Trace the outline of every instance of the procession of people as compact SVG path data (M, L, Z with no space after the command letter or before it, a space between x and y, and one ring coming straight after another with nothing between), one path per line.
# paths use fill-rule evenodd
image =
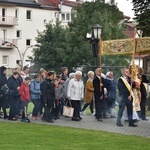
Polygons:
M90 109L91 117L95 117L98 122L106 122L103 120L111 118L116 119L116 125L119 127L123 127L122 120L123 115L124 119L129 122L129 127L137 127L136 121L142 120L147 121L146 115L146 111L147 87L148 81L147 77L143 73L143 69L137 67L134 63L128 68L122 68L121 75L117 81L114 80L114 76L113 71L108 71L106 75L102 72L102 68L96 68L95 71L93 70L87 72L87 80L85 84L82 79L82 72L80 71L71 72L68 77L68 67L62 67L61 74L57 74L54 70L46 71L45 69L41 68L37 74L36 72L32 79L29 75L29 69L26 65L21 72L19 67L14 68L11 76L7 79L7 68L4 66L0 67L0 102L1 118L10 120L11 121L16 121L20 118L22 122L31 122L37 120L42 120L51 123L55 123L55 120L62 119L63 111L63 106L66 105L73 107L74 109L73 115L71 119L73 121L81 121L86 114L85 111L89 105ZM31 119L29 119L28 108L28 103L33 103L33 109L31 113ZM117 111L116 107L119 108L117 113L114 113ZM137 117L134 118L135 113ZM126 118L124 115L126 113Z

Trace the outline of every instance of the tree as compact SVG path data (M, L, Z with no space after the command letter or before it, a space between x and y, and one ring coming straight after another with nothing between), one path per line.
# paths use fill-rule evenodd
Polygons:
M98 0L95 2L87 2L80 6L76 8L72 15L72 20L69 24L68 28L61 27L60 22L56 21L56 25L46 24L45 27L46 28L42 33L38 32L38 37L36 38L37 42L42 44L42 48L34 50L34 63L39 67L43 67L46 69L52 69L59 70L62 66L66 66L72 69L82 65L91 66L95 65L95 61L92 55L91 46L86 40L86 34L90 32L93 25L99 23L103 28L102 39L104 40L117 39L126 38L123 32L123 28L117 24L123 19L123 13L119 11L113 0L109 3L105 3L104 0ZM107 56L105 56L102 61L106 65L110 65L110 61L112 66L121 64L128 65L128 61L121 56L116 56L116 58Z
M66 41L67 39L68 30L60 26L60 22L57 21L55 26L49 23L45 25L45 29L46 28L43 32L39 32L38 30L38 36L36 39L37 42L42 44L42 46L40 48L34 49L33 54L34 52L34 58L33 60L37 67L40 68L42 67L48 70L51 69L51 70L60 71L60 69L63 65L67 65L62 63L65 61L61 60L64 58L60 56L63 55L63 49L66 49L68 42Z
M85 3L81 6L76 9L72 16L72 21L69 25L69 27L71 35L70 40L72 51L72 55L75 56L78 54L79 57L75 57L73 58L74 64L79 65L87 65L91 64L92 65L94 64L94 60L92 57L91 51L91 47L87 44L87 41L85 41L86 34L90 32L91 32L91 30L92 26L98 23L99 24L103 27L102 39L104 40L117 39L125 38L125 36L123 32L123 28L118 26L119 22L123 19L123 13L119 11L113 0L109 3L105 3L104 0L98 0L95 2L87 2ZM122 59L124 61L123 65L128 65L128 63L125 58L124 60L122 56L118 56L113 57L113 59L111 59L112 57L107 56L103 56L102 63L106 65L121 65ZM116 62L117 58L118 59L121 61L117 61L117 64L116 63ZM113 63L108 63L110 62L109 59ZM116 59L114 58L117 57Z
M135 17L136 15L135 19L138 23L137 27L138 29L143 31L143 36L150 36L150 28L149 23L150 25L150 1L148 0L132 0L133 5L133 9L135 13Z

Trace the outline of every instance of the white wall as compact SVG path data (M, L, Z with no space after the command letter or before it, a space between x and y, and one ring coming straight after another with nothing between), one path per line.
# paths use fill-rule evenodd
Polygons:
M18 6L19 7L9 6L4 6L4 7L0 6L0 16L1 14L1 9L5 7L7 9L6 17L7 16L15 16L15 10L18 9L19 11L18 21L18 25L16 26L0 26L0 38L3 38L1 32L2 34L2 29L8 30L7 31L7 38L10 39L17 39L16 35L16 31L19 30L21 30L21 39L20 37L17 41L17 44L18 48L22 55L27 48L26 43L26 39L31 39L31 45L32 45L36 44L35 37L37 37L37 30L41 32L42 31L45 29L44 24L45 20L46 22L53 21L50 23L54 23L54 14L58 11L53 11L41 9L33 8L22 7ZM7 67L13 68L16 67L16 60L20 60L19 54L16 48L12 49L4 49L0 48L0 66L3 65L2 62L2 56L4 55L8 55L9 57L9 64ZM31 53L32 48L29 48L26 53L25 56L24 63L25 65L25 60L28 60L28 56L32 56L32 51ZM31 10L32 12L32 18L31 20L27 20L26 17L26 12L27 10Z
M139 64L142 69L143 67L143 59L141 57L140 62L138 58L135 58L134 60L136 65L139 66Z
M61 22L62 27L63 26L67 26L69 21L68 20L64 21L62 19L62 14L70 14L70 22L71 20L71 13L72 7L64 5L62 5L61 9L61 13L58 14L59 19ZM60 8L60 5L59 6Z

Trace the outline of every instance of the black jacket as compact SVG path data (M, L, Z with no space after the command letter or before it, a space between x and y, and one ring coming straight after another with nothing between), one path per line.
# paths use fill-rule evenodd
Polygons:
M103 94L103 99L104 97L104 86L103 85L102 87L100 92L100 79L96 76L93 81L94 92L95 100L100 100L100 98ZM101 78L102 80L102 84L104 85L104 80L105 79Z
M20 87L23 81L23 78L19 75L18 79L17 79L19 82Z
M12 76L9 77L8 80L7 84L9 89L9 93L7 94L14 96L19 96L19 91L17 89L18 86L19 88L20 84L18 80L19 79L14 78L13 74Z
M148 79L147 79L146 75L143 74L141 77L142 82L141 83L140 87L141 95L141 99L146 99L147 93L147 92L143 83L148 83Z
M7 84L7 79L5 74L1 73L0 76L0 88L1 90L2 86L5 86L3 85ZM0 95L4 93L0 90Z
M120 101L124 102L122 101L126 102L129 101L128 98L130 96L130 92L129 91L125 85L121 78L119 78L118 81L118 85L119 97L118 101L120 102ZM131 86L131 78L128 77L128 82ZM135 83L133 81L132 85L133 89L135 87Z
M41 86L42 98L45 103L52 102L56 101L55 100L55 86L52 80L47 79L41 83Z

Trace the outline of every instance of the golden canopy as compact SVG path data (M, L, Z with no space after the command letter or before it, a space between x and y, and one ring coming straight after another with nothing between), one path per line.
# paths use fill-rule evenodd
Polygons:
M120 54L118 55L123 54L150 54L150 37L144 37L142 38L132 38L126 39L112 40L102 41L100 46L101 55L113 55Z

